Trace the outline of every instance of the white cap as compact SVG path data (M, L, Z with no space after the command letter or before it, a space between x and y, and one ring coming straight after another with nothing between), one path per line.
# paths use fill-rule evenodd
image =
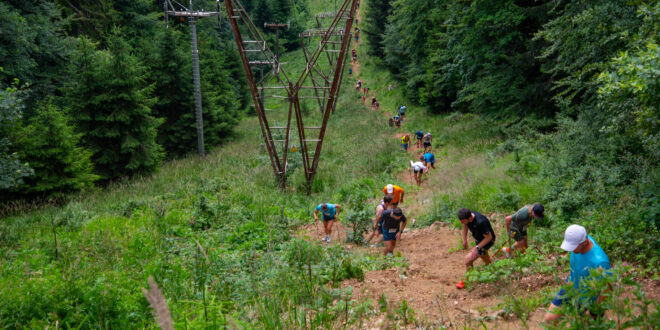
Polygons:
M584 242L587 238L587 234L585 228L579 225L573 224L566 229L565 234L564 240L561 245L561 248L566 251L571 252L575 250L578 245Z
M388 184L386 187L387 194L388 193L390 194L393 193L393 186L392 184Z

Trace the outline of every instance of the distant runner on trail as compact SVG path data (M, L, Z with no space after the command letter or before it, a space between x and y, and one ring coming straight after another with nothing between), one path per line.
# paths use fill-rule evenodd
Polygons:
M379 221L382 225L383 240L385 243L385 247L383 251L383 255L392 255L397 241L400 237L406 226L407 220L401 209L397 207L392 210L387 210L382 213Z
M399 115L395 115L394 117L394 121L397 128L400 128L401 126L401 119Z
M403 120L405 119L405 115L407 108L406 106L402 105L398 107L398 113L399 115L402 119Z
M401 139L401 143L403 148L407 153L408 149L410 142L410 138L409 134L404 134L404 135Z
M527 228L533 219L542 218L544 217L544 207L539 203L531 205L526 205L514 214L505 218L507 232L515 241L511 249L517 249L523 254L528 247L527 236Z
M410 164L410 165L414 172L414 177L416 182L418 186L420 186L422 181L422 175L428 170L426 166L421 161L415 162L414 163L411 159Z
M473 238L475 239L476 245L467 255L465 259L465 265L468 270L472 267L474 262L477 258L481 258L487 266L491 261L488 251L494 244L496 237L489 220L481 214L475 211L471 211L466 208L461 208L458 212L458 218L462 225L462 240L464 249L468 249L467 235L468 229L472 234ZM457 288L462 289L464 288L464 283L462 279L456 286Z
M323 203L317 206L314 212L315 226L318 220L317 213L321 212L323 216L323 223L325 234L326 236L321 240L327 243L331 242L331 235L332 227L337 218L337 213L341 212L341 207L339 204Z
M424 135L423 139L424 153L426 153L428 147L428 152L431 152L432 150L431 144L432 140L432 137L430 132L428 132Z
M594 308L594 303L599 303L605 298L602 296L589 296L585 291L586 283L591 271L596 269L611 270L611 265L608 257L602 249L591 236L587 235L586 229L579 225L574 224L567 227L561 247L564 250L570 252L570 275L567 279L567 282L572 282L577 295L579 296L578 301L582 308L582 312L588 312L591 317L595 319L603 317L605 311L598 308ZM546 323L556 322L561 316L559 310L564 302L568 299L566 290L562 288L557 294L544 317Z
M381 216L384 211L392 209L392 205L393 195L387 193L383 198L379 204L376 209L376 214L373 220L373 230L367 238L366 242L369 243L374 236L378 235L382 235L382 225L379 221Z
M433 153L426 153L420 157L420 161L423 161L425 166L429 167L429 164L431 168L435 169L434 165L435 161L435 157Z
M405 193L404 189L397 185L389 184L387 184L383 189L383 193L393 195L393 198L392 203L393 207L398 207L399 203L403 203L403 201Z
M419 148L422 144L422 139L424 136L424 134L422 130L419 130L414 133L416 137L416 147Z

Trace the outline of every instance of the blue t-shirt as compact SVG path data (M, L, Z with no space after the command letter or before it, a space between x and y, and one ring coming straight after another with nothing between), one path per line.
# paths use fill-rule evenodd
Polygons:
M433 154L431 153L427 153L423 155L424 158L427 163L433 163L435 160L435 158Z
M332 219L335 217L336 211L335 204L333 204L327 203L327 210L322 210L322 204L319 204L316 208L316 210L322 213L324 217L324 219Z
M570 259L570 280L573 282L575 290L579 288L581 279L588 277L592 269L602 268L606 270L611 269L611 265L607 256L600 246L595 241L590 235L588 239L592 241L593 245L592 249L586 253L582 253L578 254L571 252Z
M416 132L415 133L415 134L417 138L418 139L422 139L424 135L424 134L421 130Z

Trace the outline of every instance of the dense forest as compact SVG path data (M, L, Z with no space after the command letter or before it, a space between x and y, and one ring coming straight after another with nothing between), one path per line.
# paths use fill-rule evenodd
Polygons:
M171 16L169 28L165 28L162 3L158 1L70 1L50 0L46 1L1 1L0 6L0 82L2 89L0 96L0 200L51 199L123 178L153 173L164 159L181 157L197 149L193 98L190 30L188 21ZM226 18L220 27L214 18L199 21L198 30L205 143L208 148L219 144L230 136L248 103L247 85ZM282 32L282 51L297 48L297 36L307 18L306 6L290 1L261 1L245 2L246 9L257 12L256 25L262 27L265 20L291 21L291 28ZM216 10L216 1L195 1L196 9ZM177 2L171 10L183 10ZM274 33L263 33L271 40Z
M660 246L656 236L660 227L660 168L660 50L657 39L660 32L660 3L620 0L548 1L531 0L487 1L395 1L367 2L364 17L369 54L378 58L404 84L407 97L437 113L474 113L495 121L507 140L501 148L508 152L514 152L531 174L544 178L543 196L565 221L583 221L601 223L613 239L610 243L627 255L642 253L657 263L655 252Z

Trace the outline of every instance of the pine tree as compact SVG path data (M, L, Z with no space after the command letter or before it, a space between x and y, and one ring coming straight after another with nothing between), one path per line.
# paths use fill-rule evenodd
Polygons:
M153 171L163 158L162 148L156 143L157 128L163 121L151 116L151 108L157 100L152 97L153 86L145 83L146 71L142 64L130 53L131 49L116 28L108 39L109 51L94 51L92 43L83 40L75 56L74 67L71 73L72 82L67 89L67 98L72 116L84 135L83 140L93 153L92 160L103 181L141 172L146 173Z
M48 103L40 106L36 113L27 126L22 129L16 135L16 144L20 149L19 154L21 158L28 161L34 170L34 175L24 180L26 182L13 189L13 199L19 195L27 197L42 196L54 197L91 187L98 176L93 174L93 166L90 158L92 153L79 145L80 134L76 134L66 115L55 105Z
M383 40L387 23L387 16L392 12L392 0L384 0L382 1L370 1L365 4L365 13L363 22L360 27L362 32L366 35L367 45L367 51L369 55L375 56L384 59L385 56Z
M17 96L17 90L16 86L19 82L15 81L14 86L5 90L0 90L0 194L5 190L16 186L23 183L23 178L33 174L33 170L29 166L29 164L20 160L19 155L15 152L9 136L18 129L22 113L23 107L21 103L21 99ZM0 67L0 72L2 72L2 67Z

